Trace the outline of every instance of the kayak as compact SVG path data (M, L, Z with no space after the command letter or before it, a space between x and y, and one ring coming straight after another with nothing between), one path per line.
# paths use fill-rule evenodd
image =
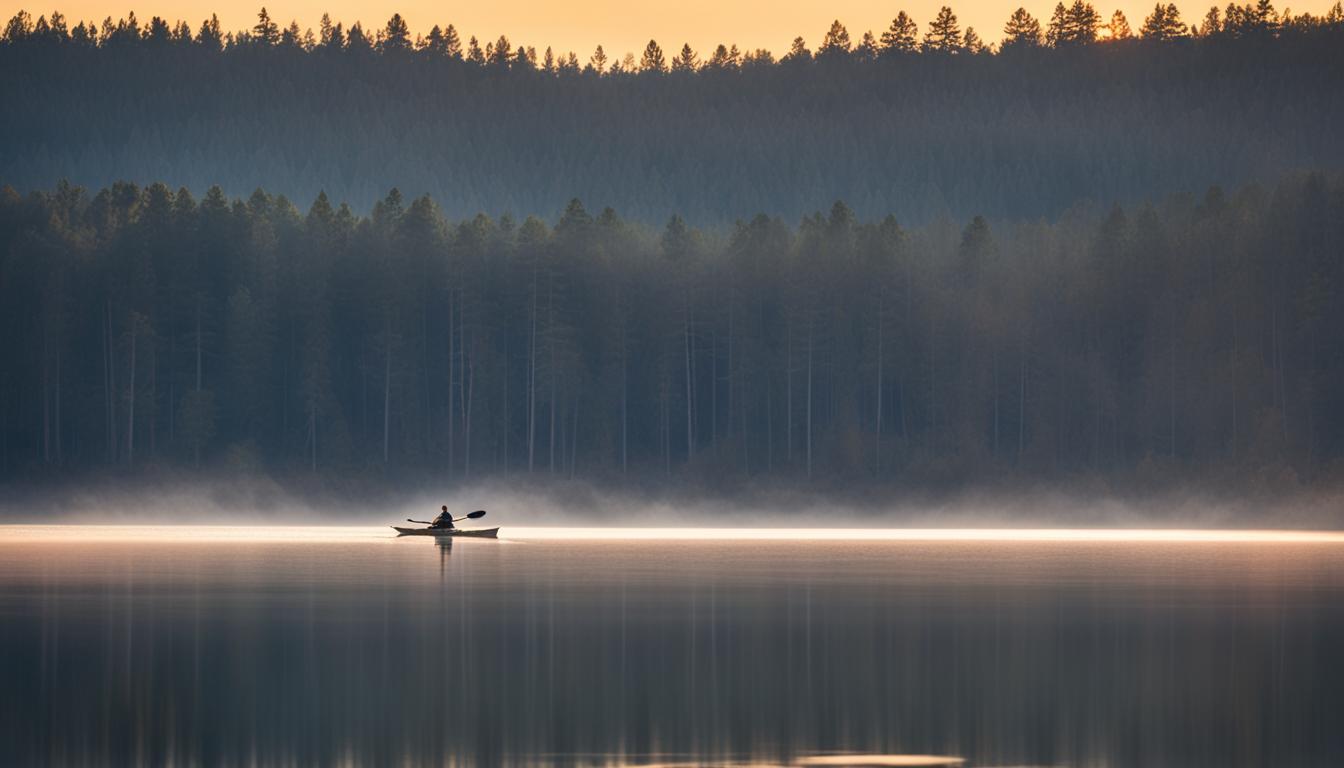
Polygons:
M414 535L444 537L463 537L496 538L499 528L479 529L461 529L455 528L449 529L412 528L391 526L400 535Z

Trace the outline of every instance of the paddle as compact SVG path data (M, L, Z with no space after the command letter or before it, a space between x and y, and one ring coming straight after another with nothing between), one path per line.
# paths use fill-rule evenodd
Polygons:
M484 510L477 510L459 518L454 518L452 522L457 522L468 519L478 519L485 516L488 513ZM407 518L406 521L409 522L431 525L432 523L425 521L420 521Z

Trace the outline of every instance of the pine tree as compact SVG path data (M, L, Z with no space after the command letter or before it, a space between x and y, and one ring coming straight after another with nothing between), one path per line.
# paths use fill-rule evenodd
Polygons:
M202 22L197 35L196 43L206 50L218 52L223 49L224 38L217 15L212 14L211 18Z
M823 41L818 50L818 57L845 55L849 53L851 48L851 42L847 29L837 20L833 21L828 32L824 36Z
M267 45L276 45L280 38L280 31L278 26L270 17L265 7L262 7L258 14L258 22L253 28L253 38L256 42Z
M697 70L698 66L698 56L687 42L683 47L678 55L674 56L671 65L671 71L678 72L693 72Z
M480 46L479 42L475 36L470 36L468 43L467 54L466 59L471 63L482 67L486 62L486 57L485 53Z
M1205 38L1215 36L1222 32L1222 20L1218 6L1211 6L1205 15L1202 24L1192 30L1192 34Z
M792 42L790 50L780 61L787 62L799 63L811 60L812 56L805 43L803 38L800 36L795 38Z
M1117 9L1113 14L1108 26L1108 31L1109 39L1116 41L1122 41L1131 39L1133 37L1131 28L1124 13Z
M963 41L963 49L970 54L979 54L988 52L988 48L978 35L973 28L968 26L964 34Z
M362 26L359 22L355 22L350 28L347 37L345 49L349 54L356 56L363 56L369 53L373 50L373 46L368 36L364 31Z
M1141 36L1146 39L1161 41L1167 41L1187 36L1188 32L1186 25L1180 20L1179 9L1173 4L1163 5L1158 3L1151 14L1147 17L1140 31Z
M859 45L854 52L855 58L861 61L868 62L875 61L879 54L879 49L877 40L871 31L865 31Z
M1004 29L1004 39L1002 43L1002 50L1032 48L1040 47L1042 40L1040 22L1020 6L1010 17Z
M918 33L917 24L902 10L897 15L886 32L881 36L881 49L884 54L899 53L914 53L918 47Z
M590 58L590 65L598 75L604 74L608 62L608 58L604 51L603 47L599 44Z
M661 73L666 71L666 64L662 50L655 41L651 39L647 45L643 53L640 64L640 70L643 72L650 72Z
M1100 24L1100 16L1092 5L1081 0L1076 0L1070 8L1069 19L1072 33L1071 42L1082 44L1095 42Z
M493 66L500 69L507 69L512 57L513 47L507 36L501 35L498 40L494 43L491 57L489 63Z
M719 44L714 51L709 60L705 65L704 69L719 71L735 67L736 65L728 50L723 44Z
M963 40L956 16L949 7L943 6L934 20L930 22L928 30L924 38L924 49L931 52L954 53L963 48Z
M461 41L458 33L453 25L449 24L444 31L443 48L443 55L450 59L462 60L462 50Z
M394 13L387 23L384 30L380 48L383 53L396 55L408 52L411 48L410 35L408 25L399 13Z

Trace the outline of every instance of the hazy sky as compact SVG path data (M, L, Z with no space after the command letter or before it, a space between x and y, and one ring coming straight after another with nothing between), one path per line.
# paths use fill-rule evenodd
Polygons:
M885 1L851 0L772 2L765 0L683 0L679 2L649 3L612 0L580 0L570 3L541 0L519 0L449 4L417 0L286 0L266 4L272 16L283 25L296 19L301 28L316 28L323 11L347 26L358 19L367 28L381 28L394 10L403 13L415 34L427 31L432 25L453 23L465 39L474 34L484 43L506 33L512 42L578 53L584 62L597 44L602 44L610 58L617 59L628 50L638 56L650 37L657 39L669 56L686 41L704 57L717 42L736 43L743 51L763 46L779 56L799 34L813 51L833 19L838 18L848 29L855 44L869 28L878 36L902 7L915 18L922 31L944 0ZM73 21L123 17L132 8L143 21L156 15L189 21L194 29L213 11L229 31L254 25L258 0L117 0L47 0L41 8L25 0L0 0L5 20L23 7L35 16L51 11L44 5L52 3ZM1005 21L1020 0L976 0L951 4L963 27L971 25L988 41L998 41ZM1136 0L1114 3L1103 0L1096 6L1106 21L1117 7L1125 12L1136 31L1153 4ZM1198 22L1213 0L1177 2L1187 22ZM1335 0L1312 0L1291 5L1295 12L1323 13ZM1055 0L1034 0L1024 6L1045 24Z

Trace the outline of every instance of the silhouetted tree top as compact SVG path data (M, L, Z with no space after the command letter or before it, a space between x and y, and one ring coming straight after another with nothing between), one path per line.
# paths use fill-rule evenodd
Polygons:
M502 54L497 43L482 48L473 36L464 50L455 26L434 24L427 34L413 37L408 21L397 12L371 38L357 21L348 31L324 12L317 32L302 29L295 20L283 29L262 6L256 24L248 30L224 33L215 14L203 21L194 36L186 21L170 22L157 16L143 27L133 12L114 23L110 17L100 25L81 21L72 27L60 11L34 18L22 9L7 21L0 43L13 45L70 42L82 47L104 47L137 43L156 45L193 45L216 51L248 45L287 47L305 51L343 51L354 54L374 51L384 54L417 53L427 57L469 61L480 66L501 62L533 69L539 65L534 47L517 46L525 54L515 55L511 45ZM1271 0L1258 0L1253 4L1230 3L1223 12L1211 6L1199 27L1186 27L1175 4L1157 4L1142 26L1141 35L1146 40L1170 41L1190 35L1202 37L1297 34L1326 30L1338 32L1344 25L1344 11L1338 1L1324 16L1276 11ZM1057 4L1041 40L1050 47L1065 47L1099 41L1118 42L1130 39L1129 25L1119 10L1105 27L1091 3L1075 0L1069 5ZM844 24L837 18L823 35L816 54L822 58L850 57L862 61L873 61L876 52L914 52L920 49L917 23L902 9L879 38L865 32L866 40L855 46ZM927 24L922 50L942 54L967 49L953 9L945 5ZM974 37L976 52L1030 45L1032 16L1020 7L1010 15L998 45ZM670 64L680 72L697 71L713 63L716 70L748 63L742 55L685 62L686 45ZM668 65L656 40L651 40L639 62L638 71L667 71ZM780 61L791 62L812 58L800 35ZM607 67L605 62L594 72L631 73L629 66ZM768 51L759 50L750 57L753 64L775 59ZM540 69L555 73L576 56L560 56L558 66Z
M1142 487L1175 477L1270 494L1344 479L1344 317L1344 177L1313 172L1258 185L1131 205L1081 208L1055 222L1015 222L978 215L905 228L893 214L867 218L839 200L790 222L760 213L708 231L666 212L650 227L570 198L555 216L447 218L433 198L386 191L365 217L321 192L302 215L288 199L259 190L233 200L213 186L198 200L187 190L119 183L91 193L66 183L24 196L0 186L0 439L0 479L160 466L243 467L315 477L446 478L560 473L600 484L628 474L677 482L759 480L843 488L938 486L987 480L1028 484L1078 477L1095 487Z

